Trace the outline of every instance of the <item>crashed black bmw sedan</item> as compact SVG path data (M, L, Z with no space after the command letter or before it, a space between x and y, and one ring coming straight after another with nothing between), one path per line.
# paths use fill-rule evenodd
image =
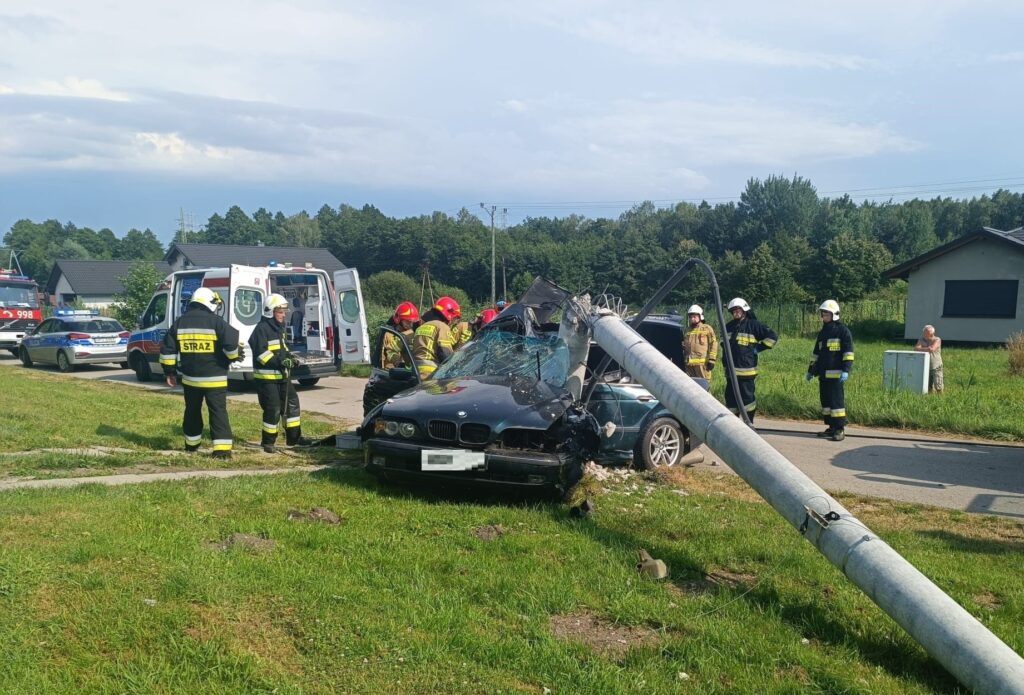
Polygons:
M622 463L634 459L645 468L673 465L700 443L692 441L685 429L642 385L634 383L615 364L593 384L584 403L567 386L570 376L569 350L552 323L544 323L551 315L541 306L518 303L507 308L498 319L436 371L432 378L418 385L405 381L403 391L394 385L415 372L411 354L407 354L408 370L380 370L368 385L368 393L384 395L384 400L370 408L360 429L367 470L385 479L447 486L481 484L564 495L582 476L583 465L591 459L603 463ZM677 321L650 318L641 325L640 332L664 352L678 351L681 327ZM604 353L592 345L588 362L592 368Z

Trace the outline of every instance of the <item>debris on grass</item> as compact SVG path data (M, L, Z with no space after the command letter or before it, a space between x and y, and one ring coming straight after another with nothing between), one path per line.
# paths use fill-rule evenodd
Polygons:
M687 595L712 593L724 589L745 589L754 585L757 580L754 575L747 573L741 573L719 568L695 578L677 580L667 586L668 590L674 594Z
M622 657L631 647L640 647L655 644L660 640L660 634L655 630L648 627L617 625L588 612L569 615L555 615L550 620L550 629L557 640L581 642L601 655L616 658Z
M287 514L287 519L293 521L304 521L317 522L335 525L339 524L343 521L339 516L329 509L321 507L314 507L308 512L304 512L294 509L290 509Z
M227 551L236 547L256 552L266 552L271 550L276 546L276 542L267 538L247 534L237 533L233 533L221 542L211 541L206 544L206 547L213 550Z
M488 525L475 528L472 533L478 538L485 541L493 541L509 532L500 524L498 525Z
M662 560L653 558L644 548L638 551L639 560L636 565L636 568L639 573L644 574L654 579L660 580L668 577L668 572L666 564Z

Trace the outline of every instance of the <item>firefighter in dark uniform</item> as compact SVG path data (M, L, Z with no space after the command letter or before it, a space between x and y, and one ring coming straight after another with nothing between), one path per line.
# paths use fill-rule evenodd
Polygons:
M759 321L744 299L737 297L729 302L728 308L734 319L726 324L725 330L735 369L739 391L739 405L732 388L731 379L726 379L726 404L729 409L738 415L741 406L747 413L752 425L756 411L755 381L758 373L758 351L772 349L778 340L778 335L771 329Z
M256 384L259 403L263 411L261 434L261 445L266 453L274 453L279 430L279 425L284 409L286 444L290 446L311 444L310 440L301 436L300 406L297 394L290 380L291 370L300 364L299 360L289 351L286 340L285 316L289 306L288 299L275 293L268 296L264 304L263 318L255 328L248 341L253 355L253 376Z
M425 380L430 377L440 364L447 360L454 352L454 340L449 326L461 317L461 310L459 305L453 298L445 296L440 298L432 309L423 315L423 323L415 331L413 349L420 377Z
M208 287L198 287L190 298L188 310L178 318L164 336L159 358L168 386L176 386L179 372L184 392L185 407L182 427L187 451L198 451L204 426L202 408L205 399L209 415L214 458L230 459L233 441L226 404L229 364L244 358L244 351L239 344L239 333L217 314L221 304L219 296Z
M845 436L844 430L847 423L845 403L844 385L849 377L854 361L854 349L851 331L839 319L840 308L835 300L826 300L819 308L823 325L817 336L812 354L813 359L809 367L806 378L809 382L816 375L819 380L819 393L823 419L827 427L824 431L817 433L817 437L828 438L834 441L842 441Z

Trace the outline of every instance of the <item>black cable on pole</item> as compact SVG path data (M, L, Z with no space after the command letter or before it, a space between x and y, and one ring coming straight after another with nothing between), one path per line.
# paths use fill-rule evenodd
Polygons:
M725 328L726 324L722 307L723 306L717 281L712 269L702 258L691 258L681 264L675 272L642 307L639 313L627 322L635 331L649 314L689 273L692 266L699 265L708 275L711 283L715 304L716 314L720 323L721 334L724 338L723 351L726 364L727 378L738 403L742 406L735 369L727 334ZM606 353L594 371L594 376L581 398L585 406L588 404L600 377L606 370L613 358ZM739 416L748 426L753 427L745 408L738 407Z

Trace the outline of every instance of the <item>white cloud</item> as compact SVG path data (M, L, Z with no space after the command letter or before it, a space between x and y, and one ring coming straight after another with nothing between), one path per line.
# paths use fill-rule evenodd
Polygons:
M1011 51L1007 52L992 54L987 57L987 62L996 63L1015 63L1024 62L1024 51Z
M708 62L722 62L764 66L855 70L874 65L874 61L856 55L836 54L820 51L803 51L747 40L726 35L714 27L701 27L683 19L666 19L660 15L624 13L602 18L589 18L581 22L572 22L566 26L567 30L578 36L642 56L658 63L673 64Z
M17 91L25 94L82 98L115 101L129 101L130 99L126 94L107 88L97 80L91 79L82 79L75 77L67 77L59 81L47 80L26 86ZM16 93L12 88L9 93Z

